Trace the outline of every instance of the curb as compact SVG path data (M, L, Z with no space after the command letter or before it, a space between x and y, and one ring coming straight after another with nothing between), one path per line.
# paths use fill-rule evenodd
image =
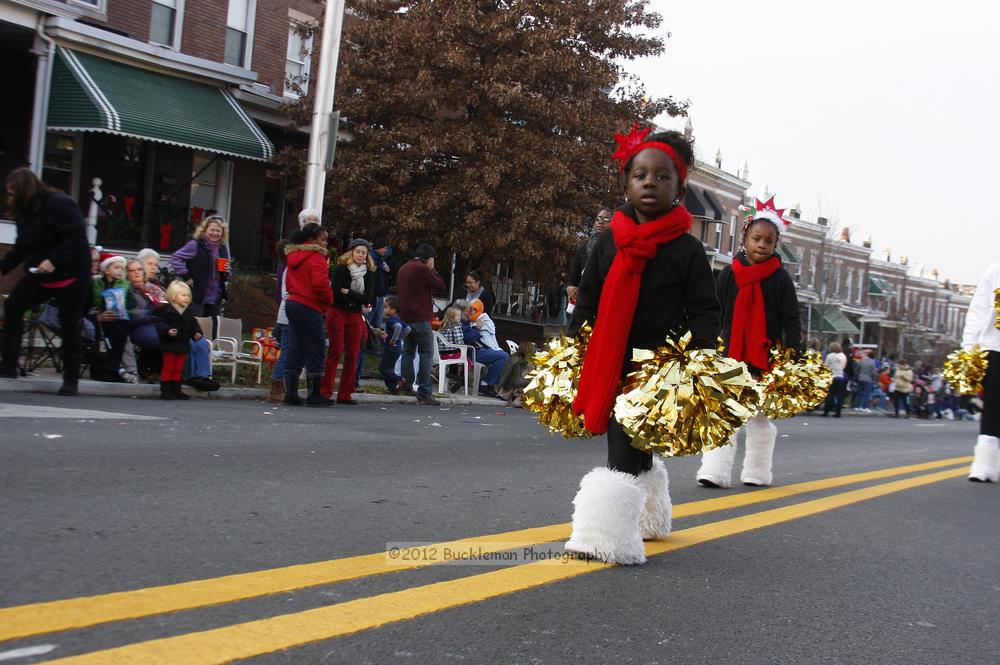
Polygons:
M130 398L159 399L160 391L158 384L137 384L101 382L83 379L79 380L79 395ZM61 379L55 378L24 377L16 379L0 379L0 393L32 393L55 394L61 385ZM197 399L212 400L265 400L269 390L262 388L234 388L224 387L212 392L200 392L186 386L186 393ZM507 403L498 399L460 396L438 398L441 403L454 406L476 406L507 407ZM353 396L361 404L417 404L414 397L359 393Z

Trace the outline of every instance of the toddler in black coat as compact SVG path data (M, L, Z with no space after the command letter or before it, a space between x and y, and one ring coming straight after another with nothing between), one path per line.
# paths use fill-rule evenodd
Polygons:
M192 298L190 287L182 281L173 281L166 290L167 302L155 310L157 328L160 338L163 357L163 365L161 375L161 393L160 398L165 400L190 399L190 396L182 392L181 385L182 372L190 345L190 340L199 341L203 334L190 306Z

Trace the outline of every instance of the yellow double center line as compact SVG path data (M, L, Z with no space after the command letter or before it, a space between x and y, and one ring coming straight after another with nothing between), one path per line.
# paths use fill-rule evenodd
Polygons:
M603 563L558 560L544 561L351 601L312 610L195 633L140 643L53 661L61 663L224 663L340 636L561 580L607 568ZM139 590L0 609L0 640L4 640L252 598L264 595L423 566L424 562L389 563L382 553ZM883 495L964 475L964 466L674 532L667 540L647 543L648 557L769 525L785 522ZM675 518L703 514L856 483L967 463L968 456L850 475L680 505L675 508ZM429 545L434 548L475 546L486 553L491 542L506 550L512 541L527 545L566 539L570 528L564 524Z

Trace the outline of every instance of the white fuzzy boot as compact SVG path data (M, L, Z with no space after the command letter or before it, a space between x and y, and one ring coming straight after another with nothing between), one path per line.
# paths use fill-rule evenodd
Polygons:
M763 414L758 414L746 423L746 449L741 476L741 480L745 485L758 486L769 486L772 481L772 461L777 429Z
M738 430L731 438L729 444L702 453L702 462L696 476L697 482L702 485L707 487L730 488L732 472L738 444L737 440Z
M645 549L640 532L639 522L645 501L645 490L638 484L636 476L602 467L597 467L584 476L580 484L580 488L573 502L572 535L565 545L566 551L590 556L607 562L627 565L645 563Z
M640 533L642 539L663 539L672 531L672 504L669 492L669 482L668 473L663 461L660 457L654 456L651 470L641 473L636 481L645 492L645 502L639 519Z
M987 435L980 435L974 448L974 459L970 468L969 480L979 482L1000 482L1000 439Z

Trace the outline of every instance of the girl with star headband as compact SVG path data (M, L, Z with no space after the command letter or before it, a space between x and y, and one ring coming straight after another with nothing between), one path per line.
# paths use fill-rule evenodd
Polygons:
M772 198L765 202L756 201L756 213L745 225L742 234L742 245L731 265L724 268L718 279L717 294L723 309L722 322L723 338L728 356L745 362L756 376L768 371L770 348L775 345L801 350L801 331L796 290L793 281L775 251L781 232L788 224ZM763 486L771 485L773 454L777 429L761 411L745 424L746 448L741 477L744 485ZM702 463L696 477L700 484L707 487L730 488L732 471L736 453L738 431L728 444L703 453Z

